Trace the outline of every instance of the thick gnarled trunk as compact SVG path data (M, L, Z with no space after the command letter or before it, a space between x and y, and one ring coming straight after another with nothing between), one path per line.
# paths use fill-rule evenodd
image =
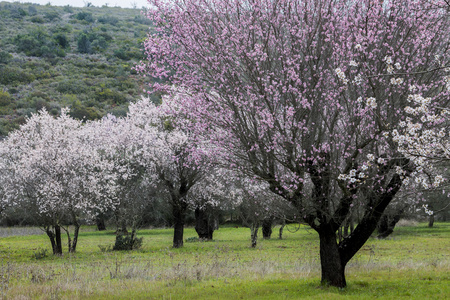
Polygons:
M331 229L327 228L319 231L320 247L321 275L321 283L326 285L330 285L342 288L346 286L345 271L345 266L346 264L342 262L340 255L339 246L337 242L337 238L336 233Z

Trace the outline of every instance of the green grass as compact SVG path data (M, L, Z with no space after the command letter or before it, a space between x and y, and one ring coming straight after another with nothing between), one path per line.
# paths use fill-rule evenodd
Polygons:
M214 242L187 242L182 249L171 249L172 229L141 230L138 235L144 237L143 248L137 251L123 252L102 252L98 246L112 244L114 240L113 231L99 232L90 227L83 228L80 235L78 252L74 254L65 253L62 257L49 256L36 261L33 254L43 249L51 249L46 235L19 235L0 238L0 293L10 299L233 299L389 299L448 299L450 295L449 249L450 223L437 223L435 228L428 229L425 224L397 228L392 237L386 240L370 239L349 264L346 272L348 287L344 289L320 286L319 246L317 234L303 226L296 233L285 230L284 239L260 240L256 249L250 248L250 231L246 228L224 227L214 233ZM184 238L195 237L197 233L191 228L186 228Z

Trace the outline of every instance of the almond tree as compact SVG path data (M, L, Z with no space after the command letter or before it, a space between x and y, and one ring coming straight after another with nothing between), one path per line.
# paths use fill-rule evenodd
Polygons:
M385 209L402 187L402 182L414 169L415 165L397 149L391 133L404 118L404 109L408 104L408 85L419 84L423 96L440 102L446 97L441 97L445 70L435 65L435 54L448 61L449 32L448 15L440 0L387 1L279 0L237 1L233 0L180 0L168 1L150 0L153 7L147 14L156 27L144 43L147 59L137 68L149 77L162 79L151 85L149 91L173 93L173 86L184 92L184 97L172 97L169 105L187 131L210 139L214 149L219 150L233 168L267 182L271 191L293 203L305 223L309 224L319 234L322 282L345 288L345 266L370 237ZM336 232L354 207L362 210L362 216L352 234L338 241Z
M122 250L127 249L132 251L137 241L137 231L142 223L146 207L151 204L154 199L155 189L152 176L147 173L146 166L144 162L144 152L149 146L149 135L144 133L141 128L137 127L125 118L118 118L111 115L106 115L103 119L89 124L89 134L90 144L100 153L102 158L110 163L111 168L109 172L114 175L115 203L109 208L114 214L116 225L116 238L115 249ZM131 233L128 232L127 227L131 229Z
M67 233L69 252L75 252L78 240L78 235L81 224L80 218L88 216L111 205L114 188L110 183L110 175L103 173L110 168L107 162L102 160L97 151L86 142L86 134L82 122L71 118L66 110L62 110L61 115L56 119L44 110L32 115L18 130L11 133L2 143L2 158L6 160L13 176L14 185L6 196L7 203L21 209L33 216L37 224L43 227L50 240L54 254L62 254L61 229ZM69 230L69 225L73 225L74 229L73 236Z
M183 247L183 237L185 217L188 210L192 204L188 196L191 190L210 169L210 161L207 156L207 145L203 144L195 139L190 134L171 126L171 120L160 107L156 107L149 99L144 99L130 105L126 121L133 125L133 129L141 131L141 141L146 141L145 145L141 147L143 152L141 162L145 167L147 173L158 190L158 193L166 199L172 208L172 214L174 222L173 248Z

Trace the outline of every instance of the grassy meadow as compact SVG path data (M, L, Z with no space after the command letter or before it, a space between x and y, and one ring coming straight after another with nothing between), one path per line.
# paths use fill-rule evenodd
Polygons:
M321 286L318 237L314 231L305 227L290 226L284 230L283 240L277 239L278 227L274 229L271 241L259 239L257 248L250 248L250 230L246 228L223 227L216 231L212 242L191 241L196 235L194 228L187 228L184 235L187 240L183 249L171 249L172 229L149 229L140 231L139 236L144 237L143 247L139 250L124 252L105 251L108 245L113 244L115 237L113 231L99 232L90 226L82 228L77 253L54 257L50 254L50 244L46 235L33 228L0 228L0 293L3 299L258 299L399 299L450 299L450 223L437 223L434 228L428 228L425 223L398 227L390 238L384 240L370 239L349 264L346 272L348 287L343 289ZM48 256L42 255L47 250Z

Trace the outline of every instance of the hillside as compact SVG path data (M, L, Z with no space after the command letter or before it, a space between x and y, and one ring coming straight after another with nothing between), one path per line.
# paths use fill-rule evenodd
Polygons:
M142 57L141 45L149 29L150 23L141 13L140 9L127 9L115 7L92 7L76 8L68 6L62 7L47 5L27 4L0 2L0 138L25 121L26 117L44 107L55 116L60 112L61 107L70 107L74 118L97 119L108 113L124 116L129 102L138 98L145 86L144 78L131 69Z

